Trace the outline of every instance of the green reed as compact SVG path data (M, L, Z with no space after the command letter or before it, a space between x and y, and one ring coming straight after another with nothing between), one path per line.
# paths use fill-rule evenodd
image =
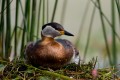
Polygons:
M4 23L5 25L4 18L4 11L5 5L5 1L2 1L1 4L1 10L0 15L1 13L0 22L0 37L1 41L0 39L1 43L0 41L1 50L0 55L3 56L4 51L4 47L3 49L4 45L4 39L3 41L4 37L4 34L5 36L4 31Z
M4 18L5 18L4 13L5 4L5 0L2 1L1 10L1 14L0 12L1 16L0 19L1 17L0 22L0 37L1 41L0 39L1 43L0 41L1 45L0 43L1 49L0 56L2 56L3 58L4 54L4 34L5 36L4 31L4 23L5 25Z
M112 24L105 14L104 13L102 10L101 14L103 17L107 22L112 29ZM120 37L114 29L114 32L119 41L120 41ZM96 8L100 9L98 5L92 0L91 1L96 7Z
M57 7L58 1L59 0L55 0L54 8L53 11L52 15L51 22L53 22L55 17Z
M87 52L89 45L90 39L92 28L93 23L95 14L96 7L93 7L92 15L91 16L90 25L88 31L88 33L86 45L84 53L84 58L83 56L84 60L85 61L87 53Z
M110 64L112 64L111 56L108 44L106 32L105 24L102 14L102 10L100 0L97 0L99 9L99 13L100 15L101 21L103 32L103 34L105 42L107 52L109 59Z
M7 0L6 3L7 6L6 11L6 31L5 44L5 58L8 58L10 54L11 50L11 12L9 2L10 4L10 0Z
M120 1L119 0L115 0L115 3L117 7L118 14L119 18L119 23L120 21Z
M25 19L24 19L24 26L23 26L22 38L21 38L22 40L21 39L22 43L21 43L21 55L22 57L24 56L24 48L25 48L24 46L25 46L25 41L26 39L25 38L26 38L26 36L28 36L28 42L31 39L29 38L30 37L30 34L29 33L30 33L30 25L29 26L30 22L28 22L31 19L29 18L30 16L27 15L30 14L29 9L30 8L30 0L26 0L26 2L25 2L25 13L23 14ZM26 35L27 32L27 35ZM27 23L26 22L27 22ZM28 24L29 23L29 24Z
M36 18L36 2L37 4L36 0L32 0L32 11L31 18L31 22L30 35L30 41L33 41L34 39L34 35L35 29L36 25L35 27L36 22L35 24Z
M40 28L40 24L41 18L40 20L41 16L41 10L42 0L40 0L39 3L38 13L37 26L37 36L39 36L40 32L39 34Z
M111 19L112 23L111 21L112 25L112 51L113 61L113 65L116 65L117 63L117 55L116 42L116 37L114 32L116 28L116 22L115 15L116 17L115 12L115 1L113 0L111 0Z
M16 8L15 21L15 36L14 40L15 38L14 49L15 57L17 54L17 44L18 46L17 40L18 42L17 37L18 39L17 34L17 28L19 17L18 19L19 15L18 17L19 13L19 2L20 1L16 0Z

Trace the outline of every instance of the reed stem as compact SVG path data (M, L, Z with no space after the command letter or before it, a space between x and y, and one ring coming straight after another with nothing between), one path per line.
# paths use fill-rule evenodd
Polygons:
M10 4L9 6L10 0L7 0L6 5L7 5L6 12L6 32L5 45L5 58L8 59L11 51L11 21L10 8Z
M40 20L41 16L40 17L41 13L41 10L42 0L40 0L39 3L38 15L37 26L37 36L39 36L40 32L39 34L40 26L40 22L41 18Z
M116 39L114 31L115 31L115 4L114 0L111 0L111 13L112 27L112 51L113 61L113 65L114 67L117 63L117 56L116 43Z
M24 24L22 36L21 51L21 57L25 56L24 55L24 49L26 37L26 31L27 33L27 37L29 32L27 31L29 31L27 25L26 24L28 16L28 12L30 5L30 1L28 0L26 0L25 5L25 13L24 20Z
M31 23L30 36L30 41L33 41L34 39L35 26L36 14L36 0L33 0L32 5L32 14Z
M16 10L15 23L15 37L14 50L15 50L14 52L15 56L14 54L15 58L17 54L17 31L18 19L19 7L19 2L20 1L16 0Z
M4 31L4 23L5 25L4 18L4 14L5 2L7 0L3 0L2 2L1 9L1 15L0 28L0 37L1 45L0 45L2 49L1 48L0 56L3 58L5 54L4 51L4 44L5 46L4 41L4 34L5 36Z
M83 57L84 60L83 61L85 62L86 57L89 44L90 40L91 33L93 21L94 21L94 18L96 7L94 6L91 18L90 23L88 34L87 41L84 53L84 59Z
M58 0L55 0L55 2L53 12L51 22L53 22L55 17L56 10L57 8Z
M111 58L111 56L108 44L107 39L106 30L104 20L102 15L102 11L101 7L100 0L97 0L98 4L99 10L101 21L103 32L103 34L105 42L107 53L108 53L108 57L110 65L112 65L113 64Z
M107 21L111 28L112 28L112 24L111 23L103 12L101 12L101 14L106 21ZM114 31L115 34L118 40L120 41L120 38L116 31ZM91 0L94 5L99 9L100 9L98 5L92 0Z

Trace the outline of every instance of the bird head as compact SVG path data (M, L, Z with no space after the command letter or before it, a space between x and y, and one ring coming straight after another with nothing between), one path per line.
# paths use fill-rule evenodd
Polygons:
M55 22L50 22L52 23L48 23L42 26L42 31L41 32L43 36L55 38L55 37L63 35L71 36L75 36L74 35L67 31L62 27L63 26Z

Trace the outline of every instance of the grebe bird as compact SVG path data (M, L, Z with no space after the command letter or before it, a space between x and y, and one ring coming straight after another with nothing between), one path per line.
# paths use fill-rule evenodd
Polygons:
M32 42L27 45L25 52L27 62L28 62L34 66L38 67L39 66L47 67L55 69L58 69L66 65L67 64L74 62L74 59L78 56L79 52L71 42L65 39L54 39L55 37L63 35L74 36L74 35L63 29L62 25L61 25L55 22L50 22L52 23L48 23L42 26L41 37L43 39L36 41L38 42L32 43Z

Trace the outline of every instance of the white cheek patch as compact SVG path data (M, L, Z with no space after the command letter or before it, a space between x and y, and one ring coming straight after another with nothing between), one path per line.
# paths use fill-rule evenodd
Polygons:
M60 35L60 32L56 30L52 27L51 26L47 26L42 30L42 34L45 36L50 37L55 37Z
M56 30L54 28L50 26L46 26L42 31L44 32L42 33L46 32L50 32Z

